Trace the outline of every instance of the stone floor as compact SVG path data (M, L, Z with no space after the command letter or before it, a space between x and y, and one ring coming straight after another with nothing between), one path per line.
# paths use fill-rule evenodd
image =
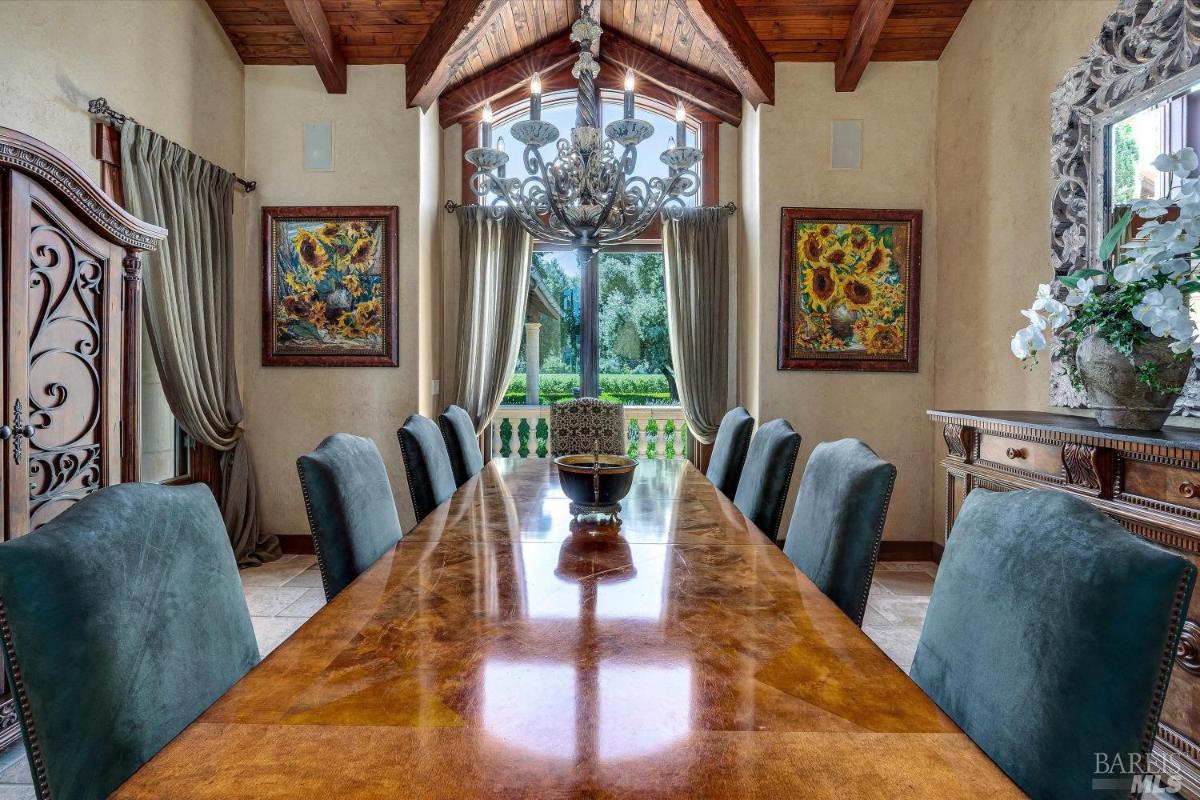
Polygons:
M285 640L324 604L324 595L314 556L288 555L268 565L242 571L241 577L252 622L261 653L265 656ZM921 562L884 562L879 564L868 600L863 629L894 661L907 671L912 661L936 571L936 564ZM36 800L23 748L17 746L0 753L0 800Z

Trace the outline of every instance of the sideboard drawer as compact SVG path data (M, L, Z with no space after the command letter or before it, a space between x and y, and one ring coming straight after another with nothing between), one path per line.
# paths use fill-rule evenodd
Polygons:
M1200 471L1174 465L1145 461L1126 457L1123 461L1122 493L1200 511Z
M979 439L978 460L1005 469L1014 469L1032 472L1049 478L1061 480L1063 468L1062 459L1062 446L1037 442L980 432Z

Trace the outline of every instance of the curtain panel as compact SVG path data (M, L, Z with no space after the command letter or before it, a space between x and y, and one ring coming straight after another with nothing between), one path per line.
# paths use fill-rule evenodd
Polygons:
M518 357L529 292L533 240L510 211L498 219L492 210L478 205L465 205L458 208L462 302L459 316L455 390L452 394L453 402L471 414L477 434L482 433L501 402Z
M144 315L148 339L171 411L183 430L197 441L222 452L223 495L218 499L238 564L253 565L278 558L280 551L277 537L263 533L257 506L253 464L241 427L243 411L235 368L232 303L233 279L233 175L129 119L121 129L122 176L125 204L132 214L166 228L170 234L157 251L146 253L143 267Z
M703 444L712 444L728 403L729 287L728 212L719 206L685 209L677 218L663 214L662 233L670 346L680 400L689 430Z

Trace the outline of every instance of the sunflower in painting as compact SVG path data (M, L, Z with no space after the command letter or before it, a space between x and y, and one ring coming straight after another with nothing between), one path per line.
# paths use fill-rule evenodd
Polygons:
M381 220L281 220L274 223L273 233L277 295L274 319L277 352L309 352L320 349L353 352L376 352L382 349L384 322L384 274L381 262L383 224Z
M827 354L860 355L867 357L904 357L907 319L905 273L897 253L902 254L907 244L908 230L894 223L809 221L795 223L792 242L796 266L791 343L794 356Z

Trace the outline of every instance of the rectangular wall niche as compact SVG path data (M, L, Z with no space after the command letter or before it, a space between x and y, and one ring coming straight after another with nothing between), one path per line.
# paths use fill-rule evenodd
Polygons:
M305 171L330 171L334 170L333 151L333 122L305 122L303 133L303 167Z
M862 120L833 120L831 131L831 168L836 169L861 169L862 163Z

